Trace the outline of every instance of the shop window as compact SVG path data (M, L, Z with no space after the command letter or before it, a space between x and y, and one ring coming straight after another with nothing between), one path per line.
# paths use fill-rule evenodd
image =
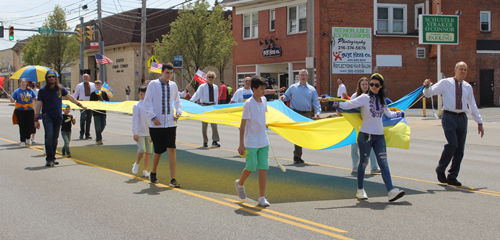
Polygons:
M258 13L251 13L253 14L249 14L243 15L243 39L249 39L258 38Z
M271 10L270 11L270 18L269 16L270 22L269 31L275 31L275 10L273 9Z
M407 30L407 8L406 4L377 4L376 12L377 20L375 27L377 34L406 34Z
M301 5L299 6L293 6L288 8L288 34L292 34L306 32L307 28L307 12L306 5Z
M492 31L491 30L491 12L489 11L481 11L480 14L480 30L486 32Z

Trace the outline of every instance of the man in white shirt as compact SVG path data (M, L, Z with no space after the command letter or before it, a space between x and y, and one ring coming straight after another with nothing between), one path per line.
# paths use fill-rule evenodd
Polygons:
M174 68L172 63L165 63L162 68L162 77L149 83L144 100L144 108L150 120L149 129L149 133L154 145L153 166L149 176L151 183L157 183L157 166L162 154L167 150L171 180L169 186L176 187L180 186L175 179L176 157L176 147L175 143L176 135L176 122L182 113L181 106L181 101L178 92L178 88L175 82L169 80L173 75ZM172 108L172 104L176 111Z
M201 105L205 106L214 105L218 105L218 86L213 83L215 79L216 75L214 71L207 71L207 83L201 84L195 93L189 101L195 102L199 100ZM211 123L212 133L212 147L221 147L218 143L220 140L217 127L217 124ZM207 131L208 123L202 121L203 147L208 147L208 138Z
M251 89L251 77L246 77L244 80L244 87L240 88L234 93L230 103L244 102L248 99L253 96L253 93ZM283 87L277 90L273 89L266 89L265 91L265 95L271 94L275 94L283 91L287 89Z
M90 77L87 73L82 75L83 82L78 84L75 89L74 98L83 101L90 101L90 96L92 92L96 91L95 84L89 81ZM80 110L80 139L84 139L84 133L86 140L91 139L90 134L90 127L92 119L92 110Z
M471 85L464 80L467 74L468 67L465 62L458 62L454 68L455 77L443 79L432 86L430 79L426 79L423 84L425 87L422 93L427 97L442 94L443 104L442 126L448 143L444 147L443 151L436 170L438 181L442 183L447 183L450 185L461 186L461 184L457 179L464 154L464 148L466 139L468 122L467 113L471 110L472 117L478 124L478 133L483 137L484 133L483 122L477 108ZM445 171L451 161L451 165L446 178Z
M347 94L346 88L344 84L344 83L343 79L339 78L337 81L338 85L339 85L337 93L337 97L340 98L342 98L344 92L346 92Z

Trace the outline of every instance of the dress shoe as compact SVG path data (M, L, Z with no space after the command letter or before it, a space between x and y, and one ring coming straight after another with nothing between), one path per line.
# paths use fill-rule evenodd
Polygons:
M462 184L455 178L448 178L447 181L449 185L458 186L462 186Z
M438 170L438 168L435 169L436 172L438 181L442 183L446 183L449 181L447 181L445 173Z
M300 157L294 157L294 164L300 164L304 163L304 159L303 161Z
M203 147L206 148L208 148L208 144L207 143L203 143Z

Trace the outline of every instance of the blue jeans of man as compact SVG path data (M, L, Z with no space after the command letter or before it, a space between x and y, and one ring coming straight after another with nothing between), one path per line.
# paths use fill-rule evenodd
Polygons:
M61 138L62 136L64 143L64 147L63 145L62 151L63 155L66 154L70 155L70 151L69 147L71 136L71 132L63 131L61 131Z
M446 138L448 142L444 147L442 154L437 167L437 171L444 172L451 161L452 163L450 168L448 172L448 179L456 179L459 173L461 162L463 158L467 132L468 123L468 119L466 114L455 114L449 113L445 111L442 116L442 125Z
M366 165L368 164L368 160L372 147L375 154L376 158L381 171L382 178L385 184L388 192L393 189L393 187L390 172L387 160L386 144L385 140L384 135L378 135L368 134L363 132L359 132L357 140L360 153L360 159L358 167L357 177L358 183L358 189L363 189L363 185Z
M94 114L94 124L96 135L96 142L98 141L102 141L102 132L103 132L106 125L106 115L96 114Z
M46 161L49 162L54 162L55 158L56 150L57 149L59 133L61 128L62 119L57 118L53 118L47 115L48 114L43 114L42 117L43 124L45 132L45 139Z
M90 136L90 127L93 113L92 110L81 110L80 113L80 136L81 138L84 137L86 138ZM85 133L85 137L84 135Z

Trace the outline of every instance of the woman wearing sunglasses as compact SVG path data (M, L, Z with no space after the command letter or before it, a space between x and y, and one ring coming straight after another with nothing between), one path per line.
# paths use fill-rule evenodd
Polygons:
M34 128L34 124L32 120L34 116L34 102L37 98L35 91L28 85L28 81L23 77L19 82L20 87L13 92L12 96L7 94L12 104L15 102L15 115L16 115L20 131L20 143L23 148L26 144L31 145L30 138L32 132Z
M403 117L405 112L393 112L389 110L385 100L385 94L384 79L381 74L375 73L370 78L369 84L370 88L367 94L362 94L353 100L344 102L334 102L332 106L347 109L360 108L363 121L359 130L357 141L360 152L360 161L358 167L357 177L358 183L358 188L356 196L359 199L366 199L368 198L363 186L365 171L370 153L373 147L381 172L382 178L386 186L388 193L388 201L392 202L402 197L406 192L393 187L387 159L386 145L384 135L382 116L385 114L387 118Z

